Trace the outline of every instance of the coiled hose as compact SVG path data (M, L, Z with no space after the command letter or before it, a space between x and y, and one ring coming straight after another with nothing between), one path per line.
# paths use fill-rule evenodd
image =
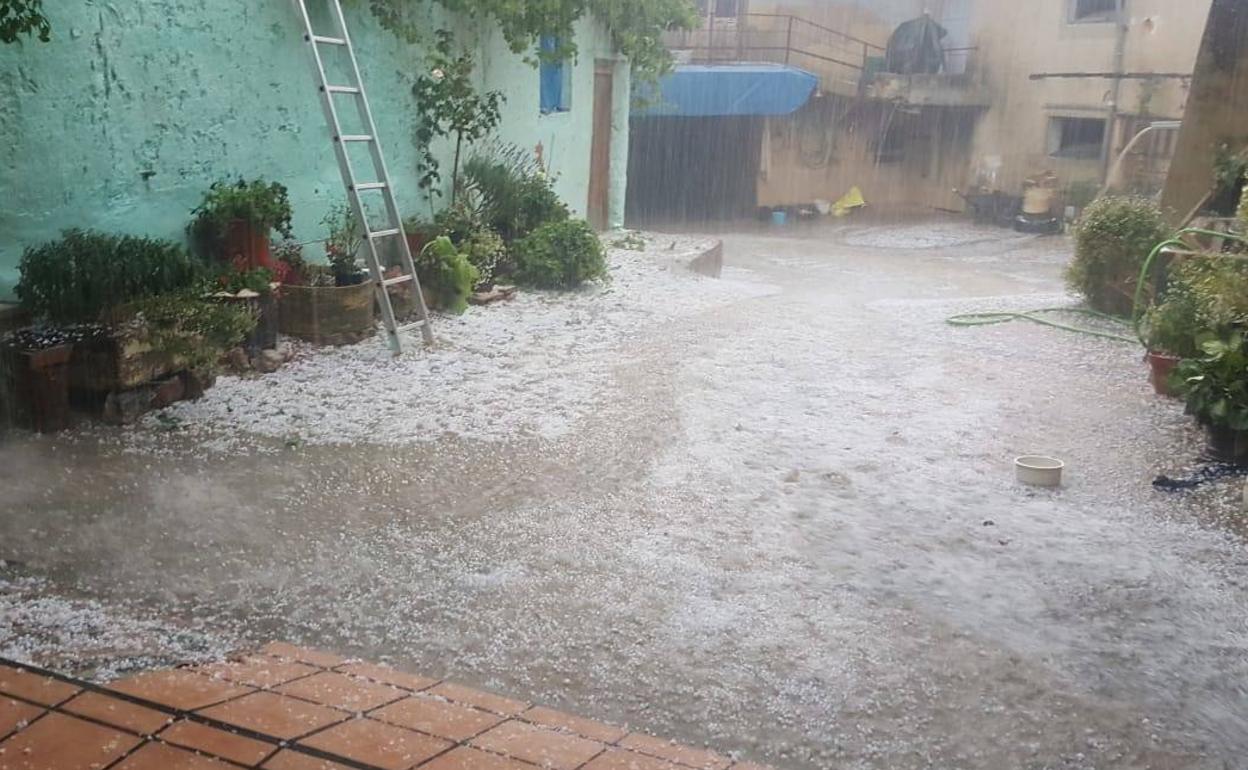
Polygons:
M956 327L984 326L1021 320L1026 320L1042 325L1117 342L1146 345L1141 327L1145 309L1145 285L1156 259L1165 248L1172 246L1189 247L1181 238L1190 234L1213 236L1248 243L1247 237L1196 227L1188 227L1182 229L1166 240L1157 245L1149 254L1142 266L1134 294L1132 317L1127 319L1085 308L1055 307L1016 312L1008 311L969 313L950 316L945 322ZM1074 326L1049 319L1042 316L1057 313L1082 315L1124 326L1130 326L1134 332L1134 336Z

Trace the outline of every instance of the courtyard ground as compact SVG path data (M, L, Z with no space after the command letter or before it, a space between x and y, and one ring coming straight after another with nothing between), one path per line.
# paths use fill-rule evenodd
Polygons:
M1176 497L1152 489L1154 476L1194 468L1201 440L1177 404L1151 395L1138 348L1023 323L959 330L943 323L953 313L1069 304L1060 279L1069 242L937 220L813 225L723 232L728 268L720 281L658 268L665 254L696 245L696 237L656 236L648 253L612 251L616 277L608 288L572 297L533 295L438 324L439 350L391 363L376 346L302 355L293 366L259 380L225 380L206 397L127 429L87 428L57 437L15 437L0 446L0 654L102 679L278 638L389 663L786 768L1234 768L1248 750L1248 554L1237 484L1219 482ZM1014 483L1013 456L1052 453L1069 463L1066 488L1048 493Z

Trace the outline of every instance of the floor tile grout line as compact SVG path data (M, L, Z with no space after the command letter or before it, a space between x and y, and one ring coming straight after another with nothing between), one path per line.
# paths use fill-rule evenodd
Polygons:
M203 666L195 666L182 670L187 670L213 681L223 681L237 686L252 687L261 691L274 691L274 688L279 687L316 676L323 673L332 673L332 671L321 669L287 680L271 686L266 686L230 679L224 676L212 674L204 670ZM226 660L225 665L232 663Z
M316 758L339 763L360 770L380 770L374 766L310 747L289 745L291 741L228 723L190 711L183 710L164 704L108 689L98 684L81 680L33 665L0 657L0 664L76 686L81 691L94 692L127 702L191 721L225 732L239 735L276 746L284 746L299 753L307 754ZM59 703L64 703L82 693L78 692Z
M534 705L514 718L539 728L567 734L605 744L606 746L618 747L618 743L634 733L623 727L604 722L598 723L606 727L624 732L621 736L612 741L607 741L589 736L568 727L540 723L524 716L537 708L546 708L552 711L556 710L552 708L538 705ZM591 719L587 721L597 721Z
M111 762L106 765L102 770L111 770L119 765L151 742L151 737L143 737L137 745L128 750Z
M51 713L58 713L45 706L43 711L25 723L25 726L17 726L11 731L5 734L0 734L0 744L2 744L10 738L20 733L26 729L31 725L39 721ZM29 703L29 701L22 700L23 703ZM5 697L12 697L6 694Z
M92 692L136 705L150 708L176 717L180 716L188 721L192 721L225 732L252 738L261 742L276 746L275 754L284 747L300 753L307 754L330 761L336 761L356 767L360 770L377 770L374 766L358 763L345 757L339 758L331 752L326 752L296 743L319 733L357 718L365 719L440 740L452 740L452 746L435 756L439 756L460 746L469 746L468 742L473 740L507 722L514 720L533 727L558 734L567 734L608 747L613 747L643 756L667 762L678 767L701 770L695 766L648 752L644 750L619 745L621 741L634 734L630 730L614 742L607 742L584 736L574 731L548 727L524 719L523 715L537 706L531 704L524 710L514 715L506 715L439 695L427 691L446 680L441 680L422 690L415 690L362 676L334 670L349 663L338 664L334 669L325 669L309 663L305 664L322 669L318 673L338 673L347 676L353 676L378 684L387 685L411 694L423 693L460 707L468 708L502 718L502 721L462 741L458 741L429 733L425 731L376 719L371 713L406 699L406 695L366 711L350 712L344 709L315 702L300 697L261 688L254 688L249 692L187 711L109 689L93 683L80 681L51 671L27 664L0 658L0 663L34 674L38 674L79 687L79 691L50 707L19 696L8 696L48 710L30 722L37 721L53 711L90 722L147 740L149 737L126 728L122 728L88 717L82 717L59 708L85 692ZM324 726L294 739L283 739L199 714L198 711L242 699L258 692L270 692L281 697L287 697L310 704L322 706L346 715L345 718ZM508 755L477 746L470 747L510 759L518 759ZM605 748L586 761L591 761L606 752ZM238 763L217 755L209 755L237 765ZM162 727L157 733L162 732L170 727L172 723ZM736 762L730 758L726 758L731 764ZM301 679L317 675L313 673Z

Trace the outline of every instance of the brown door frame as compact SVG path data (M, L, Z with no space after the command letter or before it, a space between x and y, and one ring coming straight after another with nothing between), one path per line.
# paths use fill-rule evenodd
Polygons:
M592 135L590 151L590 169L588 189L587 218L597 230L606 230L610 225L611 185L611 149L613 137L615 62L598 58L595 62L592 117Z

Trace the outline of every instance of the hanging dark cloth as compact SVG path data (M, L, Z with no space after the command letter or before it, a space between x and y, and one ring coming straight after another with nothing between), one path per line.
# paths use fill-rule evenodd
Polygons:
M924 16L905 22L898 26L890 38L886 52L886 70L893 73L906 74L935 74L944 70L944 54L941 41L948 35L947 30L925 13Z

